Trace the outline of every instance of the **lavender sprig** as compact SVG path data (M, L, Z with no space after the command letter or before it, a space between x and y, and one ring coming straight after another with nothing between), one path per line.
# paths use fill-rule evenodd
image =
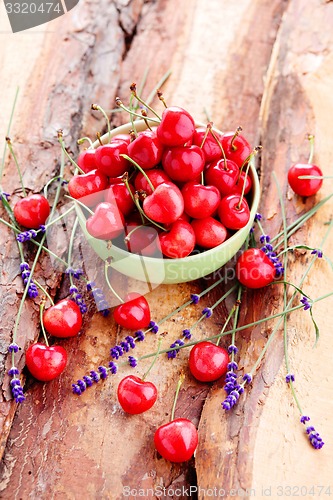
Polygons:
M15 366L12 366L10 370L9 368L8 374L13 378L10 382L10 386L12 394L16 402L17 403L21 403L26 399L23 393L23 389L19 377L18 379L19 371ZM17 351L12 351L15 352Z
M77 395L81 395L87 388L92 386L94 382L97 383L101 380L107 379L109 373L116 373L116 365L112 361L112 366L107 367L101 366L98 367L97 371L94 370L90 371L89 375L84 376L83 378L78 380L75 384L72 384L72 392Z
M307 425L308 424L306 423L310 421L310 417L303 415L302 415L299 421L305 425L306 425L306 432L310 443L315 449L321 449L324 445L325 444L323 440L319 434L312 425Z
M27 284L31 275L31 271L28 263L24 262L23 261L20 265L21 274L23 281L24 285L28 285ZM38 291L37 287L33 281L30 281L30 282L27 293L30 298L36 298L38 295Z
M304 295L300 301L303 305L304 306L303 308L305 311L311 309L312 305L312 303L309 299L309 298L305 296Z
M79 307L82 314L86 313L88 309L87 306L84 301L81 294L76 286L72 285L69 290L72 297L71 297L74 301Z
M65 274L73 276L76 279L80 279L80 277L84 274L83 270L79 268L77 269L71 268L73 267L69 267L65 270Z
M87 291L91 293L93 296L96 303L96 306L99 311L102 311L103 316L108 316L110 312L109 309L109 305L101 288L97 287L95 281L91 281L87 283Z

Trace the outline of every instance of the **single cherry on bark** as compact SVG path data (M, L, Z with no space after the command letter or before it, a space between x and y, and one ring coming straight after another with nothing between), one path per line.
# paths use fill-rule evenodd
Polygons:
M85 174L78 175L74 175L71 179L68 184L68 189L71 196L76 199L85 198L83 203L89 207L93 207L103 200L104 195L103 192L108 186L108 180L107 176L100 171L95 169Z
M268 285L274 281L276 272L274 265L272 262L262 250L257 248L250 248L242 253L238 259L236 265L236 275L241 284L249 288L257 289Z
M114 318L116 323L125 328L132 330L137 330L148 327L151 319L150 310L149 305L146 299L141 295L134 292L130 292L125 298L125 302L115 307L113 313Z
M314 151L314 136L309 134L308 138L310 142L310 153L309 157L308 164L298 163L291 166L288 172L288 181L290 186L295 193L301 196L307 197L316 194L321 187L323 182L323 174L321 169L316 165L312 163L313 159ZM309 176L314 178L302 178L303 176Z
M217 380L227 372L227 368L229 361L229 355L226 349L207 341L202 341L195 345L190 352L189 361L189 367L192 374L197 380L204 382L209 382Z
M13 210L16 221L21 225L29 229L38 229L40 225L44 225L50 213L50 208L49 204L47 200L43 195L39 194L32 194L34 195L29 195L19 200L15 205Z
M175 410L179 391L184 379L184 375L182 374L178 382L176 393L171 415L171 421L159 427L156 431L154 437L154 441L155 447L158 452L164 459L177 463L181 463L190 459L193 455L196 449L198 442L198 433L196 428L190 420L183 418L174 419Z
M44 326L47 332L52 336L64 338L72 337L78 334L82 325L82 315L79 307L73 300L67 299L63 299L50 307L43 313L43 320Z

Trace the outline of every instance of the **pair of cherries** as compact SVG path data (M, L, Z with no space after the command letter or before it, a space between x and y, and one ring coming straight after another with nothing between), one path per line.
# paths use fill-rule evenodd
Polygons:
M202 127L196 128L193 119L187 111L177 106L164 109L161 122L156 129L141 132L130 142L130 136L115 136L110 144L102 145L95 150L91 149L80 153L77 163L86 174L74 176L68 186L72 198L79 198L91 208L95 207L94 214L87 221L87 230L94 237L108 241L125 235L128 250L149 255L153 255L156 248L169 258L181 258L191 254L197 244L202 249L214 248L226 240L230 231L238 230L249 221L249 209L246 199L242 196L243 186L245 196L251 189L251 178L240 170L251 153L251 148L244 137L230 132L218 137L206 133L206 129ZM136 191L140 196L142 213L154 223L163 224L166 231L148 230L146 225L132 232L133 225L139 225L133 196ZM134 171L134 180L124 185L120 177L125 171L131 172L132 167L128 157L140 167L140 172ZM206 181L206 186L201 183L202 175ZM222 158L221 146L227 158ZM149 240L147 254L145 251L147 240ZM131 238L135 238L135 243L131 245ZM124 160L120 166L119 157Z
M44 382L53 380L59 376L65 369L67 362L67 353L63 346L55 345L49 346L37 341L29 347L26 352L26 364L31 374L37 379ZM48 308L43 315L43 323L46 331L51 335L58 338L68 338L76 336L80 331L82 324L82 317L79 306L71 300L67 299L63 299L56 304Z

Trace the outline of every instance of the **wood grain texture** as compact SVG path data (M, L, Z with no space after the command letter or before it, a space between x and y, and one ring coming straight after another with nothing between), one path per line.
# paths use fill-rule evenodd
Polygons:
M58 169L59 150L54 133L60 127L64 129L66 142L75 151L75 138L92 133L104 126L101 117L89 110L92 100L111 110L116 94L126 102L129 83L140 80L149 64L149 79L145 95L170 67L173 73L164 90L167 102L184 106L198 119L205 120L204 107L219 128L232 129L241 123L251 141L263 143L262 174L263 187L262 210L269 221L269 231L273 233L282 226L277 194L270 175L273 169L277 172L288 201L286 205L288 221L314 202L297 200L286 190L286 172L291 162L308 153L304 135L311 130L317 137L317 161L328 174L332 159L329 142L332 104L332 34L324 27L332 25L332 4L315 0L316 8L302 0L240 0L236 3L224 1L185 0L181 2L158 0L151 2L120 0L113 2L82 1L70 14L51 23L52 30L32 35L38 41L23 47L23 34L18 34L17 41L10 40L10 52L20 50L31 63L31 72L16 70L0 49L0 61L8 86L23 81L13 130L27 185L37 191ZM305 442L295 409L284 383L283 351L279 332L250 390L231 414L225 415L220 406L224 394L221 381L210 387L188 376L181 391L176 415L190 418L199 428L200 440L195 459L184 465L170 464L157 456L152 444L154 429L168 419L179 372L188 363L186 350L173 362L161 357L159 366L151 374L151 380L159 387L159 401L149 413L129 418L120 410L115 393L118 381L131 370L127 369L76 398L70 394L70 383L108 359L108 349L126 335L109 318L88 314L82 336L62 342L70 354L68 368L59 380L46 384L29 381L26 403L18 408L12 425L15 407L8 399L8 380L4 380L1 407L3 448L11 428L1 467L0 498L123 498L123 487L150 489L197 485L202 488L255 489L258 498L264 486L311 484L307 463L312 459L314 473L321 483L329 481L329 445L317 455ZM329 302L316 305L316 316L323 332L315 357L312 350L313 328L304 313L291 316L289 322L291 357L305 407L329 442L331 434L326 400L331 392L329 366ZM18 263L15 247L7 230L0 226L0 240L8 242L1 250L0 319L3 357L9 341L22 289L17 273ZM159 287L147 296L155 318L160 318L187 300L190 293L207 285L203 282ZM270 292L246 293L243 298L240 321L247 323L281 308L281 288L273 288ZM199 308L192 306L165 325L166 336L162 345L168 345L199 317L201 309L214 301L222 289L215 291L202 301ZM271 327L243 332L239 337L241 368L248 369L261 351ZM331 204L291 240L317 245L326 228L323 224L333 214ZM21 324L20 345L24 346L38 336L37 302L28 304ZM331 290L332 285L324 263L317 263L315 273L306 282L307 292L312 298ZM59 290L59 277L45 257L37 274L45 277L52 292L61 298L67 294L68 284L65 280ZM195 332L195 338L218 332L226 312L225 305ZM299 279L309 256L296 255L290 258L293 281ZM18 178L8 165L4 182L7 192L17 187ZM135 353L141 355L155 350L157 341L151 334ZM319 367L323 376L319 395L315 374ZM134 372L141 375L150 364L146 359ZM117 113L113 118L114 126L124 119ZM268 481L272 470L276 471L275 483ZM330 191L327 183L318 199ZM31 140L27 147L27 129Z

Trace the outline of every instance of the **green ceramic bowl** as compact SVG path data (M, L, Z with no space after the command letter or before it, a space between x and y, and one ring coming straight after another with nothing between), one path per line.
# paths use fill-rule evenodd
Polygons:
M177 259L170 259L147 257L130 253L113 245L109 249L106 242L92 237L86 230L86 218L78 204L76 204L76 210L81 228L88 242L101 259L112 258L112 267L121 273L130 277L147 283L160 284L175 284L195 280L205 276L215 271L225 264L236 254L243 244L253 224L255 215L257 211L260 197L260 189L258 177L255 168L255 162L251 161L250 172L253 183L250 219L247 225L239 230L219 246L188 257ZM111 133L112 137L118 134L128 133L132 127L131 122L115 129ZM144 120L135 121L137 130L141 131L147 128ZM101 138L103 143L108 143L108 133ZM98 147L99 143L95 142L93 147ZM195 124L202 127L201 123Z

